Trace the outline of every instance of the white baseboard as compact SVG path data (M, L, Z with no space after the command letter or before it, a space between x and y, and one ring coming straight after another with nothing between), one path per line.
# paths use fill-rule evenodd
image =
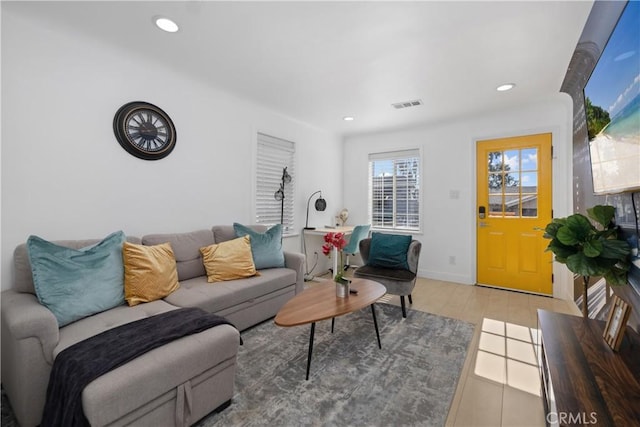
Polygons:
M418 272L418 276L430 279L450 282L467 285L475 285L470 276L466 275L452 273L431 271L429 270L424 270L420 269Z

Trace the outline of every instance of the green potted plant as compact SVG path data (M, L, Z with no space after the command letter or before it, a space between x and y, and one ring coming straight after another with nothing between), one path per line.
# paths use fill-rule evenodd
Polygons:
M544 237L551 240L546 250L554 253L555 260L566 265L571 272L582 276L583 282L583 304L582 311L584 318L588 317L588 309L587 290L590 277L595 276L603 276L609 284L617 285L626 284L631 252L630 245L621 237L619 228L613 221L615 210L614 206L598 205L586 210L589 218L579 213L563 218L555 219L546 226ZM593 222L601 226L596 227Z

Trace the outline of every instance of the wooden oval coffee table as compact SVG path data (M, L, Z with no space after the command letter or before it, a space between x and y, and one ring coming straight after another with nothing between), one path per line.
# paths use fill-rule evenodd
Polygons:
M298 326L311 323L311 327L306 374L306 379L308 381L315 329L315 322L332 318L332 333L335 317L357 311L367 306L371 307L375 330L379 348L381 348L381 342L375 312L374 303L386 293L386 288L381 284L371 280L356 278L351 281L351 289L356 290L358 294L351 294L345 298L340 298L336 296L335 282L328 280L307 289L290 300L280 309L274 320L276 325L284 327Z

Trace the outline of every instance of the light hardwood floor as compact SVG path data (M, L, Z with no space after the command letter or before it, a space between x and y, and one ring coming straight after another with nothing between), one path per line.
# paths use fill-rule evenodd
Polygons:
M445 425L460 427L483 426L545 426L542 400L540 396L540 386L537 360L534 346L537 341L537 309L580 315L579 310L572 302L546 297L478 286L472 286L419 278L413 293L413 303L409 308L467 321L477 325ZM400 299L396 296L386 295L379 301L400 305Z

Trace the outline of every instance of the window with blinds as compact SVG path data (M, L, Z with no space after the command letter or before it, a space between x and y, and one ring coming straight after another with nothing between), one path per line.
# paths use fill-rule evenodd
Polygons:
M369 203L370 221L373 227L377 228L415 231L420 229L420 154L419 149L369 154Z
M295 143L260 133L258 133L257 138L256 193L255 197L256 223L271 226L281 222L281 208L282 210L283 235L295 233L294 220L294 203L295 163ZM287 167L287 173L292 177L291 182L284 184L284 201L276 200L275 195L282 185L283 168Z

